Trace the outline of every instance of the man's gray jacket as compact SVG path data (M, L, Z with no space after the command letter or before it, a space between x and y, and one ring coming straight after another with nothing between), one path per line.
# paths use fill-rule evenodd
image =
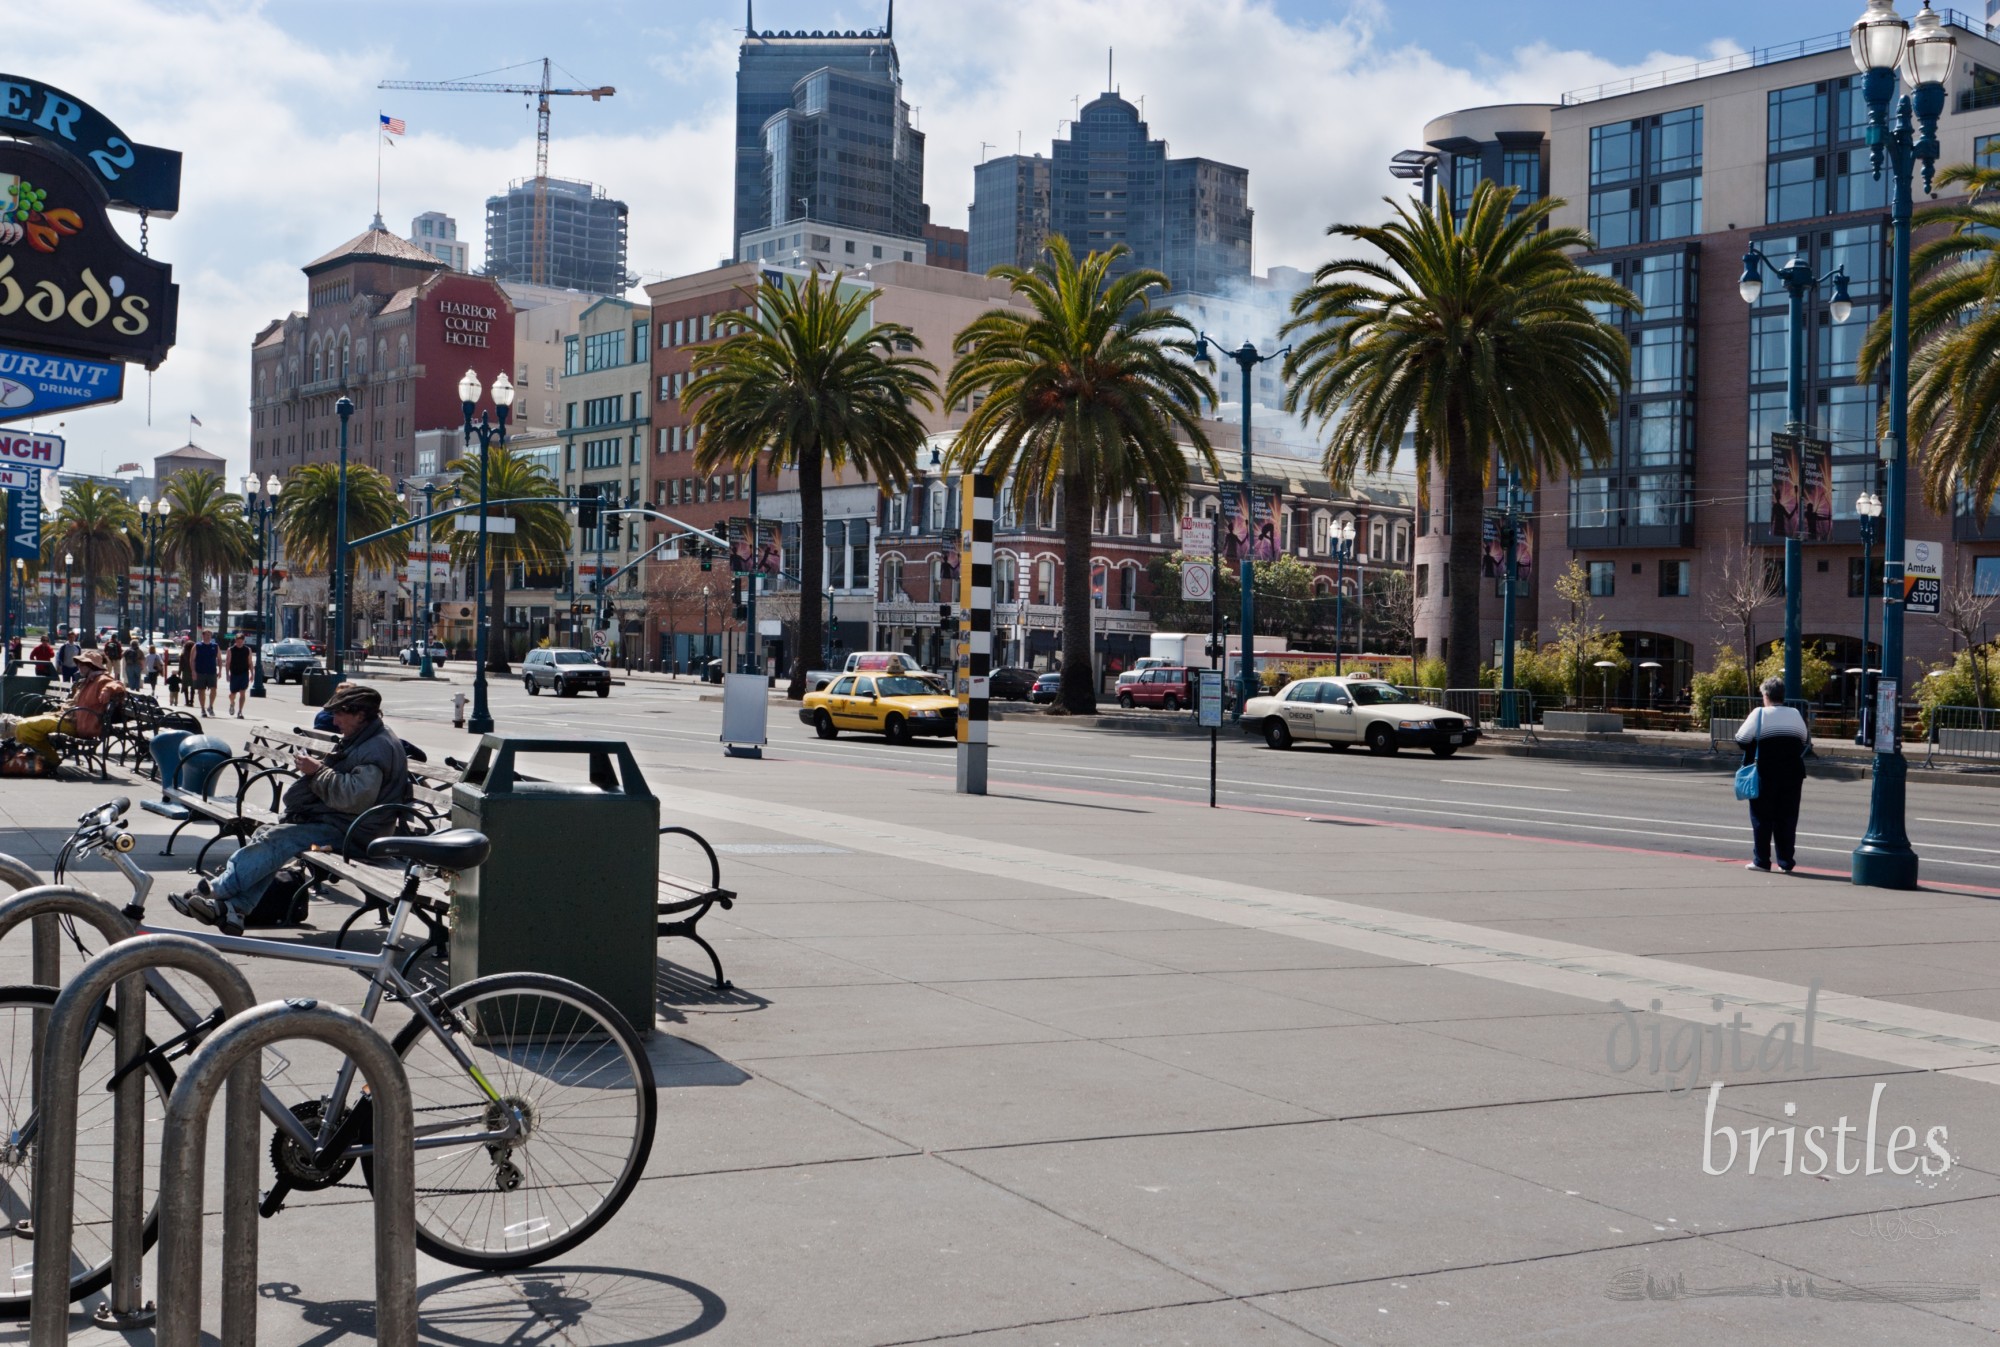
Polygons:
M285 822L324 822L346 825L375 805L406 803L410 797L406 755L401 741L379 717L338 743L321 772L293 783L282 798L282 816ZM354 848L394 831L400 816L385 810L354 831L350 840Z

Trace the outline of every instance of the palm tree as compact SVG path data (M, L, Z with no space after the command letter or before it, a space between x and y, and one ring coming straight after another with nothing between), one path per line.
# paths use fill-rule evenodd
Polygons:
M290 472L279 497L275 524L291 564L305 572L331 575L337 543L340 475L337 464L303 464ZM352 539L379 532L407 519L391 479L374 467L350 463L347 480L347 536ZM407 553L405 536L393 535L359 547L350 547L344 587L349 612L356 611L354 577L357 565L390 572L401 566ZM340 630L330 638L345 648L352 625L341 613Z
M161 551L180 573L188 595L191 628L201 628L205 580L210 574L219 575L244 562L251 550L250 532L243 516L241 497L227 490L221 476L194 469L181 469L166 480L161 495L174 506L164 526Z
M501 638L488 640L488 672L510 673L505 637L506 579L509 566L518 563L526 567L560 565L571 540L571 523L562 505L544 499L561 496L561 488L532 462L507 446L496 444L486 451L487 500L515 503L489 506L488 515L514 519L514 533L488 532L489 630L497 628ZM447 464L447 471L458 473L457 494L467 502L479 500L480 460L477 450ZM449 537L454 560L458 565L476 565L478 531L454 531Z
M55 520L55 545L75 557L80 571L82 644L87 648L96 646L96 616L99 582L106 571L122 577L131 560L125 532L136 519L136 510L117 490L103 483L86 479L67 484Z
M1941 515L1955 514L1957 494L1963 489L1983 516L2000 487L2000 232L2000 202L1993 199L2000 182L2000 169L1962 164L1945 167L1937 174L1936 185L1968 187L1965 197L1918 211L1915 226L1950 225L1950 232L1930 238L1913 251L1910 315L1911 376L1909 414L1909 441L1924 446L1919 468L1925 501ZM1891 315L1885 311L1873 322L1860 353L1858 381L1876 384L1889 353Z
M724 466L755 472L761 455L770 471L796 470L800 497L800 554L796 560L801 598L788 698L804 697L807 669L821 656L825 472L856 466L870 479L900 488L906 483L926 431L914 408L931 408L936 367L913 353L919 344L913 332L898 323L868 323L873 294L864 288L842 298L842 277L762 284L748 313L734 319L732 332L696 350L694 360L705 367L682 396L698 441L694 467L703 474Z
M1097 502L1105 496L1149 488L1177 507L1190 479L1185 442L1216 472L1215 456L1198 418L1201 402L1215 397L1211 384L1192 362L1194 329L1176 313L1151 307L1152 294L1169 286L1162 272L1140 268L1108 281L1109 268L1129 251L1124 245L1076 260L1065 238L1050 236L1043 260L1031 268L998 266L988 274L1007 281L1027 308L992 309L969 324L955 339L960 352L943 395L947 407L969 398L976 403L948 454L952 467L1014 478L1025 497L1042 499L1059 490L1064 541L1062 702L1067 710L1087 714L1097 701L1091 646L1090 542Z
M1284 365L1288 410L1303 410L1329 428L1324 469L1336 483L1393 466L1406 434L1413 434L1420 493L1441 475L1450 511L1448 680L1453 687L1475 687L1480 663L1479 570L1483 492L1495 456L1530 482L1611 457L1610 417L1629 378L1630 353L1624 336L1592 314L1592 305L1637 310L1638 302L1621 284L1578 268L1571 254L1594 246L1586 231L1546 223L1566 203L1551 197L1512 211L1513 189L1480 182L1462 218L1444 193L1432 209L1392 200L1393 218L1382 226L1335 224L1327 232L1363 245L1377 255L1328 261L1294 299L1288 332L1306 332Z

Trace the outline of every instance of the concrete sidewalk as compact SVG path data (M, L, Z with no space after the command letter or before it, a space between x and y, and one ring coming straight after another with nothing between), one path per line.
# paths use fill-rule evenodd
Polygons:
M612 1226L559 1265L491 1279L423 1263L427 1341L1064 1344L1257 1343L1563 1344L1992 1342L2000 1323L2000 910L1984 892L1860 890L1830 876L1773 877L1683 856L1280 811L1215 810L1052 787L964 798L920 777L795 758L724 760L705 742L643 757L668 815L715 841L739 905L709 923L737 990L708 994L695 950L664 941L655 1045L663 1114L648 1178ZM371 1336L366 1194L339 1189L300 1202L263 1227L263 1341L321 1347ZM70 818L115 791L84 784L0 783L1 847L43 867ZM251 965L259 989L356 1001L360 986ZM468 740L424 721L397 726L440 759ZM1933 1137L1953 1161L1944 1172L1892 1175L1883 1162L1915 1163ZM10 977L25 972L25 940L0 951ZM1813 1174L1807 1127L1836 1170Z

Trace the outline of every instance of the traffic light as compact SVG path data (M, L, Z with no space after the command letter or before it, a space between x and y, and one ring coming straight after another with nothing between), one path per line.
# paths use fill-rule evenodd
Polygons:
M742 583L740 579L732 581L732 599L734 618L738 621L747 621L747 605L744 598Z
M622 502L613 489L603 487L604 497L601 508L604 515L604 522L607 532L616 530Z
M598 506L597 491L594 484L587 484L579 487L578 522L579 528L587 532L595 530L598 524Z
M938 625L941 633L948 634L954 631L957 625L952 613L952 607L947 604L940 604Z
M714 552L712 545L701 544L699 551L700 569L704 572L712 571Z

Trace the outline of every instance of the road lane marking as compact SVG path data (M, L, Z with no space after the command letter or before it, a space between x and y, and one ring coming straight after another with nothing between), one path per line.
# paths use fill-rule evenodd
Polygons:
M1969 826L1987 828L2000 828L2000 822L1979 821L1956 819L1920 817L1916 821L1963 826Z
M1498 781L1483 781L1468 779L1440 778L1440 782L1446 784L1468 784L1485 787L1519 789L1559 793L1572 793L1570 788L1561 788L1532 785L1522 783Z
M1713 1022L1712 999L1803 1019L1809 989L1794 984L1503 930L1437 919L1320 896L1253 886L799 806L668 786L655 792L675 809L702 817L997 879L1139 904L1416 964L1564 994L1597 1003L1659 995L1663 1014L1706 1026ZM1919 1070L1956 1072L1983 1083L2000 1084L2000 1022L1836 992L1824 997L1815 1019L1819 1047Z

